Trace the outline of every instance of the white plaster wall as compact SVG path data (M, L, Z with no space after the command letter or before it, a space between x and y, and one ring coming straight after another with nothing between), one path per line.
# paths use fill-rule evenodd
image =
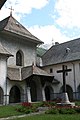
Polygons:
M14 57L10 57L8 60L8 65L14 65L15 67L16 63L16 54L18 50L21 50L23 52L24 56L24 66L27 66L32 65L33 62L36 62L36 44L35 44L31 42L28 42L26 39L26 43L23 39L20 40L19 38L15 38L9 37L6 36L6 38L2 37L2 40L0 37L0 40L3 46L10 52L12 52L10 53L14 55Z
M2 56L0 56L0 86L3 90L5 96L6 92L6 81L7 69L7 64L6 60L7 62L6 57Z
M7 95L10 95L10 91L13 86L17 86L19 88L21 95L21 102L27 101L27 88L26 81L14 81L7 79ZM8 102L9 104L9 101Z
M72 70L72 71L67 73L69 74L66 76L66 84L70 86L73 90L73 92L77 92L77 88L80 84L80 61L76 61L74 62L70 62L62 64L48 66L44 67L44 71L45 69L49 74L50 72L50 68L53 69L53 73L50 74L54 74L53 75L55 78L56 79L59 81L60 81L60 83L55 85L56 84L53 84L54 92L55 93L59 93L60 91L61 86L62 88L63 82L62 73L57 73L58 70L62 70L62 65L67 65L67 68Z

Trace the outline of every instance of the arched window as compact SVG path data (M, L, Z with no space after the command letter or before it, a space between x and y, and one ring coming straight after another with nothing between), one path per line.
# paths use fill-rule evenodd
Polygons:
M23 64L23 55L22 51L18 51L16 54L16 65L18 66L22 66Z

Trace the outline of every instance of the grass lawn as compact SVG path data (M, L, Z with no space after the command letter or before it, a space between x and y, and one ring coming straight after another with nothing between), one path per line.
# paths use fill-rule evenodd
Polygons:
M17 118L12 120L80 120L80 114L76 115L78 114L74 115L67 115L69 114L65 115L48 115L44 114L40 115L29 116L22 118Z
M23 114L17 111L16 110L17 105L13 106L11 105L7 105L9 106L0 106L0 118L5 117L7 117L16 115L20 115Z
M17 118L12 120L80 120L80 111L77 115L77 113L75 114L45 114L35 115L27 116L23 118ZM20 112L19 112L15 109L21 106L17 104L18 105L10 105L4 106L0 106L0 118L3 118L13 116L18 116L26 113ZM80 105L79 103L80 103L79 101L78 103L76 103ZM37 105L36 103L35 105Z

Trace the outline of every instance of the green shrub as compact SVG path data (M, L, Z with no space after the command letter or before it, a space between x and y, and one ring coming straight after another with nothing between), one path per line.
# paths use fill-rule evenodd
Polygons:
M80 108L75 108L75 111L78 113L80 113Z
M72 114L76 113L75 109L71 108L60 108L59 111L60 114Z
M44 106L48 107L51 107L56 105L56 102L52 101L43 101L42 103L41 101L41 106L39 107L46 107Z
M75 101L75 105L77 106L80 106L80 101Z
M59 113L58 109L54 108L52 109L50 109L45 112L47 114L58 114Z
M80 113L80 108L53 108L48 110L44 113L49 114L71 114Z
M22 112L27 114L32 112L36 112L37 108L36 106L30 103L25 102L23 103L22 104L18 106L16 110L19 112Z

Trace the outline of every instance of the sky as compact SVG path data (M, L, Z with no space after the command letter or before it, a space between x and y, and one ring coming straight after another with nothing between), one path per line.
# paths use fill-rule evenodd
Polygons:
M44 42L44 44L55 44L55 42L63 43L64 42L75 39L80 37L80 0L7 0L7 1L4 5L0 11L0 20L1 20L9 16L10 15L10 11L11 5L14 10L12 12L13 17L16 19L24 26L34 35L40 39L40 40Z

